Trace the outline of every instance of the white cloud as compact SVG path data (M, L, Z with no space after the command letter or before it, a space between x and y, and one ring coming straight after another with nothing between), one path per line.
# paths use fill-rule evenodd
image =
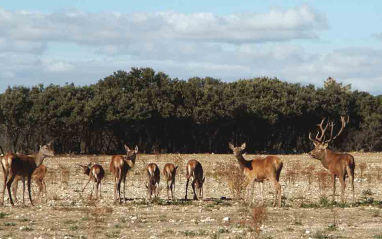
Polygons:
M157 71L163 71L175 78L185 79L195 76L209 76L226 80L234 80L262 76L277 77L282 80L320 85L329 75L345 83L351 83L354 89L365 90L375 93L382 92L382 72L379 68L382 63L382 52L371 48L358 48L338 49L331 52L313 53L303 45L294 41L303 39L314 40L319 39L319 32L327 28L327 21L324 15L316 11L307 5L287 9L273 9L265 13L237 13L223 16L212 13L196 13L188 14L173 12L141 13L91 13L74 10L49 13L22 11L11 11L0 8L0 89L4 89L9 84L63 84L70 81L80 85L93 83L117 70L128 70L132 67L151 67ZM79 51L70 50L70 45L75 45ZM374 37L381 38L377 33Z
M6 38L10 38L18 40L49 41L69 41L78 43L99 45L122 44L130 40L174 39L229 42L233 43L267 41L282 41L296 39L314 38L318 36L314 31L326 28L326 19L306 5L286 10L274 9L267 13L261 13L233 14L225 16L221 16L211 13L197 13L187 14L172 12L120 14L110 13L87 13L79 11L74 11L47 13L8 11L0 8L0 30Z
M70 63L63 61L56 61L44 60L43 63L44 70L51 72L59 72L59 73L71 71L75 69L74 65Z

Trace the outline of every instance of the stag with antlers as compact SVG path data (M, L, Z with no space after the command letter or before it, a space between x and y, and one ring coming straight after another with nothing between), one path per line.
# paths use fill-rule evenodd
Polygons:
M41 146L36 156L22 155L24 154L7 153L1 161L4 176L3 195L3 199L2 201L4 205L4 200L5 188L7 188L10 202L13 207L14 203L11 194L11 187L16 175L27 179L27 182L29 197L32 206L34 205L32 200L31 191L31 181L33 172L41 165L46 157L50 157L54 156L54 151L51 146L51 143L48 144Z
M355 163L354 158L351 154L337 153L333 151L328 148L328 144L339 136L348 123L349 121L349 116L345 121L345 117L341 116L341 128L338 133L334 137L333 134L334 122L329 120L327 122L325 127L322 127L325 121L325 117L318 126L319 128L318 132L314 140L309 132L309 138L313 143L315 147L312 151L309 152L309 155L316 159L321 161L322 165L330 172L332 181L333 189L333 194L332 199L334 202L335 194L335 186L336 176L339 180L341 185L341 199L344 203L345 179L348 175L351 184L353 196L353 202L355 198L354 195L354 175ZM325 140L326 131L330 125L331 130L329 139Z
M229 147L238 161L240 168L248 179L249 180L249 184L247 188L247 194L250 190L250 195L252 203L254 199L253 196L254 186L254 182L260 182L261 193L262 201L263 199L263 181L269 180L273 183L275 190L275 196L273 206L276 206L276 202L278 198L278 207L281 207L281 186L279 182L281 171L283 167L283 163L281 159L276 156L268 156L264 158L258 158L251 160L246 160L243 156L243 151L246 147L246 143L244 143L239 147L233 147L235 146L229 142Z

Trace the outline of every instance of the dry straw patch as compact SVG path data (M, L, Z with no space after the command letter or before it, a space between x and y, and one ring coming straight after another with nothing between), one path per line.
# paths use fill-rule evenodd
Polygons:
M65 189L69 187L70 175L70 166L66 166L62 164L59 164L60 174L60 178L62 189Z
M217 165L215 171L217 176L223 178L226 182L229 188L231 194L233 198L238 199L243 199L244 197L245 192L249 182L248 181L236 163L228 163L230 164Z
M315 166L314 165L310 165L308 166L301 172L303 176L304 176L310 186L313 182L313 177L315 169Z
M330 175L327 170L323 169L318 171L317 170L316 174L318 181L319 188L321 192L322 195L325 195L325 193L330 186L331 178L330 180Z
M367 163L365 162L363 162L359 164L360 174L360 178L363 179L365 170L367 169Z
M267 217L267 211L266 207L262 206L257 206L252 209L252 213L251 214L253 227L256 233L259 235L261 231L260 230L260 229Z

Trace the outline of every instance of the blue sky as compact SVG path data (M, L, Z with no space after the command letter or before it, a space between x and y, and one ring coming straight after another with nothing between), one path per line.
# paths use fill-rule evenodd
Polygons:
M276 77L285 81L322 86L324 80L330 76L345 84L352 84L352 88L382 95L382 13L378 10L382 9L382 1L196 1L49 1L0 1L0 92L13 85L62 84L73 82L77 85L92 84L118 70L128 70L132 67L151 67L157 71L163 71L173 78L187 79L194 76L210 76L226 81L263 76Z

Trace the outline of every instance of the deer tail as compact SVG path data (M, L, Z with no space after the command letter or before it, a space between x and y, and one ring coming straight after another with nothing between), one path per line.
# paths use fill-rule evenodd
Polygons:
M275 160L274 164L276 171L276 178L278 182L281 174L281 171L283 167L283 161L280 159L276 160Z

